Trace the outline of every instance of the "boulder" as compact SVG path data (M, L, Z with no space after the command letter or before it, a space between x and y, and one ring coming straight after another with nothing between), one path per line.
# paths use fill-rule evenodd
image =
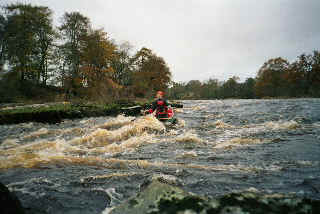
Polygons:
M228 213L239 214L243 213L250 214L279 213L298 213L302 214L306 213L320 213L320 201L306 198L300 198L294 195L272 194L263 194L256 191L254 192L250 191L237 193L233 193L225 195L216 199L211 199L195 195L184 191L180 188L166 183L161 182L157 179L155 179L138 194L122 204L112 209L111 214L154 214L158 213L169 214L173 213L184 214L196 214L194 213L208 214L212 213L217 214L224 214Z
M1 214L23 214L25 213L23 208L19 200L15 195L14 193L10 192L6 186L1 183L0 184L0 196Z

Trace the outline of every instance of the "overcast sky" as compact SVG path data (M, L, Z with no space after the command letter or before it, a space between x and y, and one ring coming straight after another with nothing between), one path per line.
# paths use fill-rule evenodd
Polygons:
M249 77L254 77L264 62L271 58L280 56L292 61L299 55L303 53L310 53L314 50L320 50L320 0L22 0L1 0L2 4L18 2L31 3L50 7L54 12L55 25L65 12L77 11L90 18L93 27L99 28L103 27L110 36L118 42L129 41L136 50L144 46L153 50L157 55L162 56L169 65L175 81L188 81L194 79L205 80L209 78L216 78L220 80L225 80L235 75L240 77L242 81Z

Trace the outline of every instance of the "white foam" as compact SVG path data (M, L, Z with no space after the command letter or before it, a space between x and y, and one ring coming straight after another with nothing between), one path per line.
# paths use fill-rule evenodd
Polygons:
M202 139L198 137L199 136L191 131L188 131L176 137L175 140L176 142L189 143L203 143L203 140Z
M16 142L18 142L18 139L6 139L1 143L0 147L1 149L5 149L12 148L20 145Z
M185 111L182 109L175 108L174 111L174 112L179 113L183 113Z
M283 121L273 122L267 122L263 124L269 129L274 130L294 129L295 129L301 126L295 121L291 120L292 121L288 121L282 122Z
M43 135L45 135L49 133L49 130L46 128L40 128L39 130L32 132L29 134L23 137L23 139L34 138L39 137Z
M172 130L174 129L170 130L164 134L168 135L166 136L173 136L178 135L179 132L176 130Z
M233 126L226 123L221 120L218 120L210 124L209 125L209 126L213 126L218 129L224 129L233 128Z
M185 127L186 123L185 120L179 118L178 120L177 118L177 124L175 125L177 128L181 128Z
M310 161L300 160L295 162L299 165L308 167L309 166L310 167L319 165L320 162L318 161Z
M110 214L111 212L115 207L106 207L105 210L103 210L101 214Z
M119 115L115 118L113 118L102 125L99 125L95 127L98 128L111 128L113 127L126 125L132 122L135 118L136 117L127 117L123 115Z
M240 138L235 138L222 142L217 143L214 147L215 149L228 148L238 147L243 146L247 146L253 144L257 144L261 143L260 139L241 138Z
M187 151L189 152L184 152L181 154L177 156L177 158L181 158L185 159L190 158L195 158L199 155L194 151Z
M317 123L313 123L313 126L320 127L320 122L315 122Z

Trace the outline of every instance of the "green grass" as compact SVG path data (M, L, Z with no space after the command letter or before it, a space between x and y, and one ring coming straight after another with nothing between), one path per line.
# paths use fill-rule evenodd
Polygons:
M140 110L148 108L151 102L150 100L142 100L135 102L122 102L106 104L88 103L60 103L52 105L46 106L22 106L14 108L8 109L0 109L0 124L10 124L26 122L37 122L54 123L58 123L65 119L72 119L88 117L109 116L115 116L121 113L128 115L136 116L140 114ZM134 110L123 109L121 108L131 107L133 106L141 106L141 108L133 109Z
M121 113L121 105L117 104L99 105L92 104L88 105L72 104L59 104L50 106L30 107L21 107L10 109L0 110L0 124L9 124L25 122L39 122L54 123L61 122L62 119L71 119L87 117L100 116L112 116Z

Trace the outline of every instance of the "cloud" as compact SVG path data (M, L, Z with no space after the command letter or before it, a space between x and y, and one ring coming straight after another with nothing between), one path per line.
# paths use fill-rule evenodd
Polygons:
M258 1L248 0L190 0L186 1L180 0L163 0L159 1L141 0L130 1L126 0L71 0L65 1L43 0L23 0L35 4L49 6L55 13L55 23L58 23L58 19L66 11L78 11L91 19L93 26L98 28L102 27L117 41L128 41L138 49L145 45L166 60L170 67L175 81L187 81L193 79L205 80L212 77L224 80L234 75L238 76L242 79L255 76L260 66L270 58L281 56L291 61L297 56L305 52L309 53L313 50L319 49L320 41L320 31L318 25L318 21L320 17L320 0L262 0Z

